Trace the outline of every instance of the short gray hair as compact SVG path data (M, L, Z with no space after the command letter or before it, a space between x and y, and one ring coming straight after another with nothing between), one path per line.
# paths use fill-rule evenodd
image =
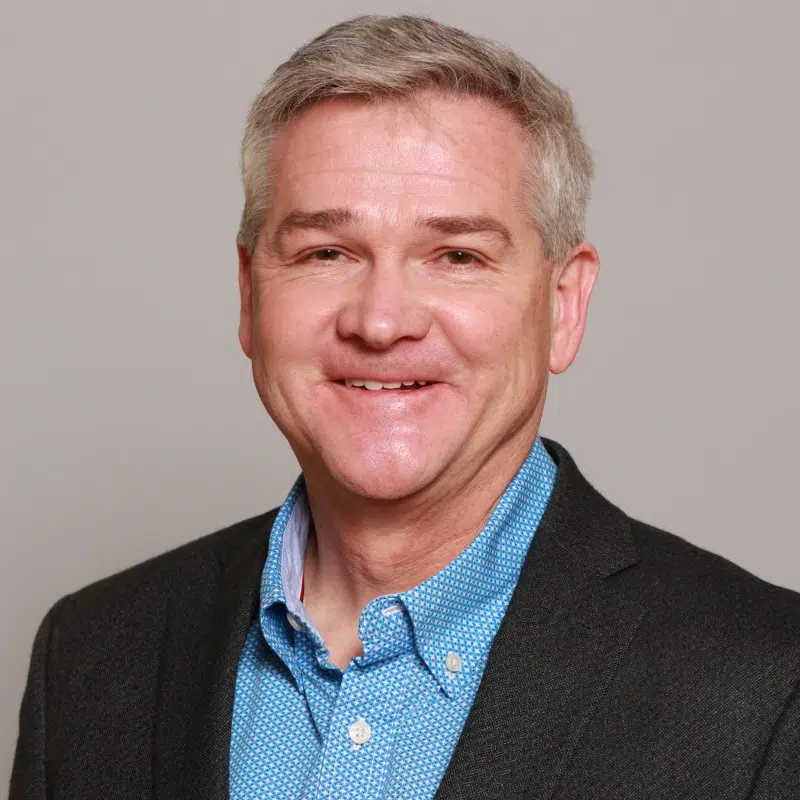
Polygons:
M532 147L530 167L525 179L530 199L530 210L547 259L555 262L566 258L571 248L581 242L593 168L592 156L581 135L569 95L528 62L504 45L417 15L382 16L366 14L335 25L299 49L276 69L252 104L248 117L242 145L242 177L245 199L239 234L245 249L252 255L269 206L270 184L269 151L280 130L303 110L318 102L335 97L356 96L372 101L412 98L427 89L486 98L512 113L528 134Z

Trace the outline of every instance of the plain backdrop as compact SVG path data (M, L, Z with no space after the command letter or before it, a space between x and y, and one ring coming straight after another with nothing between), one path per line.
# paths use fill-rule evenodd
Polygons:
M248 105L271 70L301 44L334 22L361 12L418 11L510 44L570 91L599 166L587 229L603 260L582 352L570 371L552 382L542 432L566 444L590 481L628 512L726 556L769 581L800 590L800 547L797 518L799 278L797 223L800 176L800 10L791 0L577 0L397 3L307 0L303 3L73 0L69 2L6 0L0 18L0 401L0 592L4 673L0 688L0 786L10 771L19 703L35 628L49 606L68 591L280 502L298 471L290 450L261 407L236 338L238 303L234 238L241 206L237 151Z

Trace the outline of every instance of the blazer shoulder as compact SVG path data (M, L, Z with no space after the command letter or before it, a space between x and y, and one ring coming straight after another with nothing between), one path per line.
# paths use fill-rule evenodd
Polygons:
M181 590L186 581L200 580L221 561L235 554L238 549L249 546L258 536L267 539L278 508L256 516L242 520L91 583L59 600L51 610L50 616L61 616L66 613L79 614L123 603L138 602L154 592L162 596Z
M800 593L769 583L726 558L695 545L680 536L637 520L631 520L631 529L640 557L640 566L658 585L662 614L684 630L692 629L696 638L725 636L729 644L739 643L756 653L778 655L794 662L796 671L800 674Z

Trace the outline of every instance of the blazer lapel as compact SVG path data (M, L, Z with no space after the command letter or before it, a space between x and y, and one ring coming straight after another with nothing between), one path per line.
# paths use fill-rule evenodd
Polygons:
M229 767L232 714L238 664L248 630L257 610L260 580L275 512L241 524L242 530L231 532L216 552L208 554L206 563L196 566L186 578L188 584L176 588L164 634L153 746L153 796L159 800L173 800L184 797L196 800L227 800L229 789Z
M532 543L507 613L496 636L477 696L436 796L437 800L535 798L542 800L552 797L587 724L595 712L645 613L647 591L635 566L638 560L627 516L597 493L581 475L567 451L553 441L543 440L558 465L556 485Z

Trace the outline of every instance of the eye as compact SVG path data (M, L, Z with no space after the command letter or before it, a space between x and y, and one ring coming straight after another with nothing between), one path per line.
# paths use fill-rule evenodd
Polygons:
M312 252L307 256L307 260L316 261L337 261L344 254L340 251L333 248L322 248Z
M475 266L483 264L483 260L471 252L457 249L448 251L442 256L449 265L454 266Z

